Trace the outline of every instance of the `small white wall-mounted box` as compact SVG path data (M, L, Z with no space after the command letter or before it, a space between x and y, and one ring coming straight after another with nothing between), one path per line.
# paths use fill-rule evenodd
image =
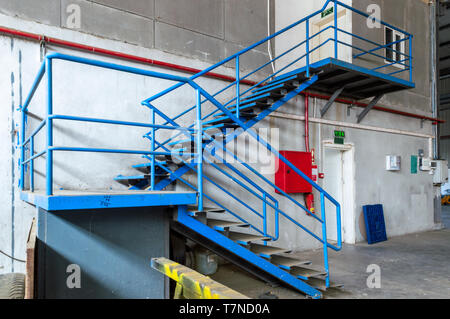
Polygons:
M389 155L387 156L386 157L386 170L391 171L400 171L401 169L401 156Z
M436 185L440 185L444 184L448 182L448 161L444 160L437 160L433 162L435 162L435 166L433 180L433 184Z
M419 160L420 170L423 171L427 171L431 172L433 168L433 166L432 168L433 162L431 158L428 158L424 157Z

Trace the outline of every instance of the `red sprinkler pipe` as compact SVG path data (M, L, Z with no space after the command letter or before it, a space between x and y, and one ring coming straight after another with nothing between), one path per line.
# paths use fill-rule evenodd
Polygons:
M137 56L119 52L81 44L26 32L16 30L3 27L0 26L0 33L34 40L55 45L103 55L141 63L146 64L153 65L179 71L194 74L201 72L201 70L185 66ZM408 117L431 121L435 124L441 123L445 123L445 121L440 119L428 117L420 115L382 107L375 106L374 109L379 111L396 114ZM204 74L209 77L231 82L236 81L236 78L229 76L212 72ZM337 102L366 108L367 104L366 104L344 99L336 99ZM307 94L311 97L321 98L319 99L329 100L330 96L307 92L302 94ZM248 80L241 80L240 83L252 86L258 83Z

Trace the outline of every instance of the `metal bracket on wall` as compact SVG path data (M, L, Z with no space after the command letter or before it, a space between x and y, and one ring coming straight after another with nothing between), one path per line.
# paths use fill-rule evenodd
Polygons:
M331 106L342 92L345 88L345 86L343 86L334 92L334 93L323 108L321 110L321 116L323 119L323 117L329 109Z
M40 43L40 62L43 62L47 53L46 46L46 42L43 40L41 40Z
M372 100L367 106L359 115L357 121L357 123L360 123L370 111L381 99L384 95L385 94L380 94L372 99Z

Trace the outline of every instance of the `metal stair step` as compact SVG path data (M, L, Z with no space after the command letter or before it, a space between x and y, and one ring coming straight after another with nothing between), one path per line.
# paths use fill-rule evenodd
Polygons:
M297 276L298 278L307 280L313 277L317 277L326 275L328 273L325 271L321 271L304 267L297 266L293 266L290 271L291 274Z
M145 163L133 165L132 167L137 169L140 168L151 167L151 162L147 163ZM167 161L154 161L156 162L155 165L166 165L167 163Z
M168 143L167 145L169 146L180 145L184 146L186 146L184 147L193 145L197 142L196 141L193 137L192 139L188 139L180 140ZM204 143L208 143L212 140L211 139L207 139L203 138L202 142Z
M151 163L142 163L144 164L133 165L132 167L141 172L145 174L150 174L151 167ZM164 164L159 163L155 163L155 173L158 174L167 174L167 172L159 166Z
M277 81L271 81L267 83L267 84L263 86L253 90L254 93L261 92L267 89L267 88L279 86L280 85L292 87L297 87L301 84L298 82L298 78L296 74L292 76L281 79ZM298 83L293 83L293 82L297 82Z
M290 250L282 248L255 244L251 244L250 249L251 251L260 256L266 258L271 258L272 255L290 252Z
M297 259L296 258L274 255L272 257L270 261L281 268L286 270L290 270L292 268L291 267L303 265L308 265L312 263L309 261Z
M315 288L316 288L322 291L325 291L330 288L343 288L344 286L345 285L334 283L335 282L330 282L330 284L328 288L326 287L326 283L324 279L314 278L310 278L305 282L308 284Z
M213 125L207 125L203 127L204 132L205 131L212 130L222 129L233 128L238 128L239 126L238 124L232 123L219 123L221 124Z
M222 116L218 118L211 120L208 121L203 124L207 125L213 125L217 123L234 123L234 122L228 115L222 114ZM258 115L254 113L244 112L245 113L240 113L240 117L243 118L248 119L246 120L251 119L257 116Z
M250 118L251 118L257 115L257 114L252 111L253 110L248 111L240 109L240 111L239 113L241 117ZM223 113L213 116L216 118L227 117L227 115ZM231 113L236 116L236 109L232 109L234 110L230 110Z
M270 82L266 83L269 85L275 82L275 81L279 82L287 79L293 76L295 76L300 80L306 80L306 71L304 67L297 69L283 74L276 77ZM310 68L310 73L315 73L316 71L316 69Z
M270 240L270 237L248 234L236 232L229 232L228 237L230 239L238 243L243 245L247 245L253 242L254 241L258 241L263 240L261 241L266 241Z
M189 215L193 217L196 217L202 214L203 213L224 213L225 211L224 209L218 208L212 208L204 207L203 210L198 210L198 207L188 206L187 210Z
M276 100L278 100L285 96L281 94L271 93L266 93L262 94L257 94L251 95L242 100L241 103L244 104L252 102L260 102L264 101L269 104L273 104Z
M254 102L248 104L242 105L241 104L239 108L240 112L246 112L252 110L258 109L262 110L271 107L271 104L267 104L258 102ZM231 112L235 114L237 109L235 104L232 105L227 107L229 110ZM219 117L226 116L225 113L221 112L221 113L214 116L215 117Z
M247 227L250 225L249 224L241 222L236 222L223 220L211 219L207 219L207 225L212 228L216 230L222 231L226 231L227 230L231 227Z
M115 177L114 180L117 181L131 181L131 180L135 181L139 180L150 179L152 175L148 174L144 174L142 175L128 176L124 176L120 175ZM168 175L169 174L160 174L156 173L155 176L158 177L164 177Z
M272 93L275 94L283 95L287 94L288 91L284 84L285 83L281 84L265 87L267 88L263 88L258 91L254 92L256 94Z
M119 181L132 180L136 180L149 179L151 175L145 174L142 175L128 176L119 175L114 178L114 180Z

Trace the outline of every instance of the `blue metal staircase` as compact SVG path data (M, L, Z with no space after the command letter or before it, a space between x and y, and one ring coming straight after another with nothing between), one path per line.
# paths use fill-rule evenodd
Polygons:
M189 236L187 229L202 237L198 242L204 245L208 241L215 243L208 248L218 245L268 274L275 279L315 298L321 297L320 291L338 285L331 283L328 265L327 249L341 250L340 205L327 193L283 157L251 129L272 113L307 89L327 93L333 93L333 100L340 96L358 100L373 97L377 102L382 94L412 88L412 55L402 54L407 58L392 62L384 56L390 63L370 69L365 68L337 59L339 47L348 45L338 39L339 32L348 33L338 27L336 15L340 6L362 15L368 16L338 1L327 1L321 10L192 77L193 81L222 65L234 60L236 69L236 81L213 95L199 94L196 105L174 118L169 118L154 105L157 100L181 87L180 83L146 100L142 104L152 111L152 124L156 124L155 115L159 116L165 121L164 125L180 126L176 120L196 110L196 122L189 127L197 129L192 132L182 132L163 142L158 141L155 128L143 137L150 139L152 151L162 150L173 154L172 158L178 159L176 166L168 164L169 156L159 159L154 156L146 157L151 161L145 164L147 174L139 183L131 184L132 189L162 190L175 182L181 182L199 193L199 203L197 208L180 208L175 220L182 225L181 232ZM315 215L234 154L228 151L226 145L245 132L249 134L320 192L321 208L321 218ZM324 248L324 268L311 268L307 261L285 256L290 251L267 244L279 238L279 215L290 221L322 243ZM257 69L242 76L240 70L240 58L252 49L302 24L306 24L305 40ZM315 235L279 208L278 201L244 173L237 166L252 174L261 182L277 190L299 208L322 224L322 237ZM330 4L334 6L335 18L335 37L329 39L312 49L311 41L326 29L310 37L309 30L309 21L327 8ZM203 172L204 161L238 185L262 201L262 211L249 206L243 199L232 193L225 187L214 181L214 176L206 176ZM280 58L296 50L301 46L306 46L306 53L295 57L288 65L273 73L244 91L240 82L261 70ZM247 210L261 218L263 227L248 222L248 213L231 211L203 190L203 180L208 181L226 196L241 204ZM329 200L335 205L338 223L338 244L333 246L327 240L324 200ZM329 42L334 44L335 56L310 64L312 53ZM398 78L399 71L381 74L380 70L393 64L404 64L404 71L410 71L409 79ZM354 56L355 60L364 55L376 55L378 50L393 50L390 46L380 45L373 49L361 49L349 44L353 50L362 51ZM216 205L221 212L233 216L235 221L211 216L217 214L217 209L204 208L203 197ZM269 233L267 212L270 208L274 210L275 218L274 235ZM235 97L222 103L216 100L216 96L235 89ZM204 102L211 102L217 109L204 117L201 109ZM197 186L190 183L182 176L191 171L198 174ZM229 164L224 158L217 155L219 150L233 158L238 165ZM183 159L184 152L192 153L203 154L201 158ZM223 168L206 159L205 154L221 162ZM409 41L410 53L412 36L402 31L404 35L403 41ZM242 232L243 227L251 228L250 232ZM297 67L299 61L304 61L304 66ZM191 234L191 240L197 238ZM217 135L211 136L211 131Z
M372 107L383 94L413 88L412 75L412 35L381 21L380 23L398 31L403 36L401 40L385 45L369 40L345 30L338 25L337 14L340 8L368 18L367 14L336 0L327 0L321 9L268 37L189 78L155 72L87 59L58 54L47 55L25 104L20 108L23 112L21 138L21 181L24 181L25 169L30 166L30 190L34 191L33 176L33 160L47 153L47 196L53 195L53 151L63 151L141 154L146 161L132 166L140 173L130 176L117 176L114 180L128 186L130 190L164 191L172 184L180 183L198 193L198 203L196 207L179 206L172 227L177 231L198 242L269 282L285 284L313 298L320 298L327 288L339 286L331 282L328 261L328 248L338 251L342 248L341 231L341 206L334 198L290 162L253 129L272 113L306 90L333 94L330 103L339 96L358 100L373 97ZM52 61L55 59L84 64L176 82L176 84L143 101L142 105L150 110L150 123L139 123L58 115L52 113ZM146 151L55 147L52 143L52 122L56 120L82 121L142 127L147 127L151 130L143 136L150 142L150 150ZM310 184L320 194L320 216L312 212L227 147L244 133L253 139ZM271 245L279 239L281 218L293 224L323 246L323 267L312 267L309 262L287 255L290 250ZM288 32L304 32L304 40L252 71L242 75L243 56L258 47ZM45 73L49 84L47 117L33 132L29 138L25 138L25 127L28 106ZM212 95L196 82L215 69L235 64L236 80ZM168 116L157 103L167 106L162 98L170 94L181 94L179 90L183 86L191 89L197 103L174 117ZM297 215L292 217L269 190L275 189L296 210L321 225L321 234L316 234L301 223ZM337 244L328 242L325 208L325 201L331 202L335 208L337 224ZM334 7L334 24L315 34L310 33L310 22L330 7ZM46 125L48 145L46 151L35 154L33 148L34 136ZM333 45L334 56L312 63L313 53L327 45ZM352 63L339 60L338 51L349 47L354 54ZM382 59L379 63L370 67L357 65L362 56ZM341 40L342 33L370 46L361 48ZM334 36L314 46L319 35L332 29ZM393 49L398 42L405 42L409 48L409 54ZM275 71L269 70L272 63L279 62L281 58L289 63ZM402 58L395 61L378 51L392 51ZM219 200L225 198L243 208L237 211ZM260 202L258 208L250 204L245 196L250 196ZM26 144L31 144L30 158L25 159ZM196 173L196 183L184 176L188 173ZM222 179L240 189L237 195ZM204 200L216 207L205 207ZM248 85L248 80L255 80L254 85ZM170 138L162 133L173 132ZM180 124L190 121L190 126ZM208 189L203 188L206 181Z

